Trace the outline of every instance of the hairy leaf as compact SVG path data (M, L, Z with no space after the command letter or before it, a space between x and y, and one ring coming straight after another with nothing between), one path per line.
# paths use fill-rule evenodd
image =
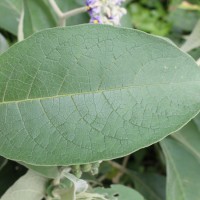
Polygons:
M17 181L15 182L13 186L11 186L3 196L1 199L2 200L38 200L42 199L45 195L45 193L46 179L31 171L29 171Z
M187 126L172 136L175 138L167 138L162 141L161 144L165 154L167 162L167 200L186 200L190 199L195 200L199 200L200 194L199 186L200 184L200 145L199 147L200 139L200 135L199 131L195 125L194 122L190 122Z
M66 165L93 162L99 160L110 159L126 155L132 152L156 142L180 128L198 113L200 108L200 69L192 58L185 54L176 47L163 39L136 30L100 25L93 25L89 24L71 27L49 29L38 33L15 45L0 56L0 154L5 157L16 160L20 160L30 164L39 165Z

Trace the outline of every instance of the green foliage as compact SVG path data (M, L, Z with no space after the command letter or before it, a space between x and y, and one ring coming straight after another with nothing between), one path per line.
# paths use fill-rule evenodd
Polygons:
M150 4L149 1L144 1L144 4L134 3L129 6L129 12L131 13L132 17L132 21L134 26L138 29L145 30L143 31L149 32L153 34L164 36L168 34L171 28L171 24L167 21L167 14L166 12L159 1L153 1L155 2ZM152 9L150 9L146 6L150 6L154 8Z
M0 0L0 200L144 200L199 200L200 194L199 188L200 182L200 114L197 115L200 109L200 53L199 30L200 0L127 0L124 4L129 12L121 19L121 26L129 29L104 25L78 25L89 22L89 16L86 12L85 1L78 0ZM70 17L62 18L68 11L77 13ZM65 24L78 26L54 28ZM144 148L159 141L161 142L148 148ZM107 14L109 19L109 10L104 10ZM114 158L119 158L114 161L108 161ZM143 31L131 29L134 27ZM194 59L187 55L188 52ZM54 3L58 5L56 9Z

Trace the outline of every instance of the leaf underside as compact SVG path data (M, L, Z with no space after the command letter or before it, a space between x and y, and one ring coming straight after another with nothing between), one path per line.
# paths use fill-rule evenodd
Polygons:
M197 114L200 108L200 70L192 58L185 54L176 47L163 39L136 30L100 25L92 25L88 24L71 27L55 28L39 32L12 47L6 52L0 56L0 154L5 157L37 165L66 165L91 162L123 156L160 140L164 137L180 128L193 117Z

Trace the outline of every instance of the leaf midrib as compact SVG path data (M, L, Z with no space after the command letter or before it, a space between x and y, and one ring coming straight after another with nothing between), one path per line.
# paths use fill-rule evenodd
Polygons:
M169 86L170 85L179 85L189 83L200 83L200 81L186 81L188 82L184 82L166 83L148 84L138 85L126 86L122 87L112 88L102 90L90 91L75 93L65 94L52 96L46 97L42 97L30 99L26 99L13 101L4 101L0 102L0 105L7 104L9 104L16 103L16 104L25 102L30 101L37 101L46 100L54 98L67 97L77 96L80 95L95 94L114 91L120 90L124 90L132 88L141 87L159 86L165 85Z

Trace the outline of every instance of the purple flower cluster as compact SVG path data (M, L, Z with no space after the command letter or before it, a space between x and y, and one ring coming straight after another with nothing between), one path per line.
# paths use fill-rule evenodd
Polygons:
M126 11L125 9L121 7L122 2L126 1L124 0L86 0L86 4L88 7L88 12L91 18L90 23L108 24L115 25L119 25L121 17L126 13Z

